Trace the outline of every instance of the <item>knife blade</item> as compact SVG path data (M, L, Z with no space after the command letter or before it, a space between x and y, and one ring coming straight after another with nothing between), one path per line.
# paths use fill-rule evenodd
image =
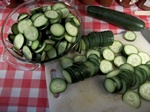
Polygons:
M150 30L146 28L142 30L141 33L150 44Z

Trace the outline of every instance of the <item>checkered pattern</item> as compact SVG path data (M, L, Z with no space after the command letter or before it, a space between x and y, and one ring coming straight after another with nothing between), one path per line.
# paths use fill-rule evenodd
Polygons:
M4 49L2 45L1 38L0 39L0 112L49 112L49 106L47 96L47 91L45 75L45 69L43 65L40 69L39 69L36 71L30 72L32 71L26 71L18 70L10 66L6 63L4 62L2 58L2 54ZM0 6L0 30L2 25L7 15L11 10L12 9L8 9L2 8Z
M45 69L43 65L40 69L36 71L30 72L32 71L25 71L17 70L14 68L8 65L3 61L2 57L0 57L0 112L49 112L49 107L47 95L47 91L45 75ZM83 26L83 34L86 34L92 31L96 31L111 30L115 33L119 33L124 30L115 26L99 20L86 16L86 6L80 3L79 2L77 7L82 17L84 23ZM141 10L137 8L139 7L133 6L130 8L124 8L120 6L116 3L111 7L109 8L121 11L133 15L133 11L136 10ZM0 6L0 30L2 25L2 24L6 16L11 10L12 9L8 9L2 8ZM150 28L150 16L139 16L146 24L146 28ZM2 44L0 39L0 56L2 56L3 48ZM98 5L100 4L96 4L94 5Z

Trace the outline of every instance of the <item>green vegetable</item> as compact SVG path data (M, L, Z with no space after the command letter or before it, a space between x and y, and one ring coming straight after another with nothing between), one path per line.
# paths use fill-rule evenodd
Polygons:
M144 21L141 20L131 15L121 12L110 9L105 8L97 6L88 6L87 9L87 13L91 16L107 22L115 25L122 28L133 31L142 31L140 30L144 29L145 25Z
M126 92L123 96L123 100L126 104L131 106L135 108L139 108L141 104L141 100L140 96L134 91L130 90Z
M150 63L149 59L150 57L147 53L140 51L137 47L132 44L126 44L120 43L122 42L118 40L114 40L114 44L110 46L101 47L99 48L93 45L94 48L90 48L89 45L94 42L92 39L98 40L96 36L97 36L95 32L91 32L87 37L83 38L85 42L84 44L83 42L79 44L79 49L84 50L82 49L83 47L85 51L83 56L83 54L78 54L74 57L78 57L78 61L71 61L75 58L70 59L70 57L67 59L69 59L71 64L67 64L66 57L61 58L66 61L62 64L61 63L62 69L62 74L67 83L73 84L84 80L91 77L98 75L106 75L106 77L104 80L103 85L106 91L110 93L117 93L122 95L122 98L123 102L130 106L134 108L139 108L141 104L141 98L145 100L150 101L150 95L149 97L150 89L150 84L148 81L150 78ZM90 37L92 41L86 40L86 38L90 39L88 38ZM63 65L69 65L65 68L63 68ZM103 38L108 36L107 35L103 35ZM102 43L107 41L98 41ZM86 59L83 59L84 56L86 56ZM140 55L143 57L143 61L142 59ZM138 53L142 53L142 56L141 54ZM142 61L144 62L143 64Z
M56 78L52 79L52 80L49 85L50 92L51 91L53 94L57 94L65 91L67 87L67 83L61 78Z
M126 31L124 34L124 39L128 41L134 41L135 40L137 36L136 35L133 31Z

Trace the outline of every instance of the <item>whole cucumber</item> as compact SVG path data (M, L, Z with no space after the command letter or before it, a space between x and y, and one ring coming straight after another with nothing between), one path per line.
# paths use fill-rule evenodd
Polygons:
M123 28L127 30L136 31L140 31L145 28L145 24L144 21L143 21L140 19L136 17L125 13L110 9L102 7L96 6L88 6L87 9L87 14L91 16L104 21L112 24L117 26L121 28Z

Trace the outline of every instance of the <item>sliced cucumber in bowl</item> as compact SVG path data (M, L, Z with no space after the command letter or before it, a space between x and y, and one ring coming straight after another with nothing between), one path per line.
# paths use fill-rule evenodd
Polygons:
M23 57L22 58L34 63L45 63L45 62L57 59L67 54L77 43L80 39L82 34L81 23L82 21L80 15L76 9L71 8L64 3L62 2L55 3L50 5L44 6L40 6L30 9L29 8L29 13L23 13L19 14L18 19L12 26L11 31L11 35L8 36L9 38L10 43L14 44L15 48L22 51L22 49L24 46L28 47L31 52L33 56L32 59L29 55L30 58L25 58L28 57L23 55ZM42 61L34 57L38 57L42 55L43 54L45 58L42 58ZM17 34L22 35L21 41L19 41ZM65 21L67 17L68 18L71 18L71 14L73 18L69 21ZM52 52L55 54L50 54Z

